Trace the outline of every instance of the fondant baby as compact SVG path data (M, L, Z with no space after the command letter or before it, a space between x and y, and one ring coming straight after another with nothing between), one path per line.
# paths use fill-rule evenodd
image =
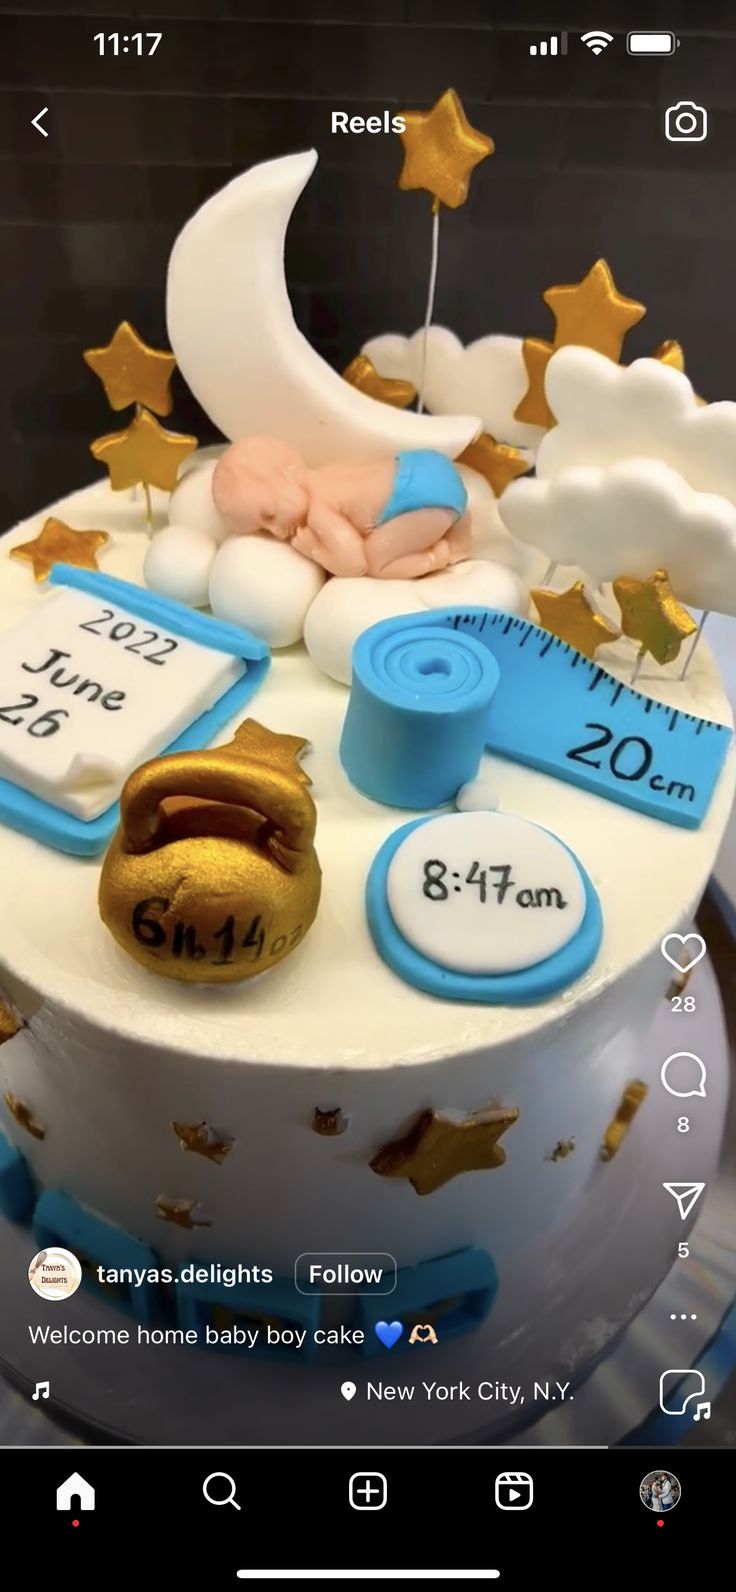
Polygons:
M378 462L331 465L310 469L295 449L277 439L252 437L233 443L218 461L211 481L215 506L232 531L242 533L268 532L277 539L284 541L334 575L345 577L416 578L442 569L469 556L470 532L466 490L454 464L442 454L427 450L407 451Z

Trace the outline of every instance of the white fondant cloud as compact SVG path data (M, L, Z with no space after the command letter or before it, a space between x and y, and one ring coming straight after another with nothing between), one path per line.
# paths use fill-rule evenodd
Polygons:
M514 419L514 411L526 390L528 382L522 355L522 339L503 335L488 335L465 346L452 332L443 327L432 326L428 335L425 399L426 409L435 414L476 413L482 418L484 428L498 441L535 450L544 434L543 428L522 423ZM395 334L384 334L367 341L362 348L381 376L410 380L417 388L420 382L424 331L420 329L408 338Z
M630 458L603 468L583 464L563 469L551 479L519 479L506 490L498 509L508 528L522 540L542 550L557 563L580 567L600 583L624 574L645 578L658 568L666 568L673 589L681 601L700 608L736 615L736 508L724 497L693 490L677 471L655 459Z
M594 351L573 345L559 350L551 359L546 372L546 394L558 422L545 436L536 455L537 476L546 480L575 465L607 466L628 457L656 459L678 471L693 489L720 495L736 505L736 403L727 401L706 405L699 404L687 376L655 359L641 359L622 367Z

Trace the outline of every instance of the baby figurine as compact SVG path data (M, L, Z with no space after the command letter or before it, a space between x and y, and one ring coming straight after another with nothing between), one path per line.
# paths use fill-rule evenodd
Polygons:
M266 531L323 567L330 574L345 577L413 578L439 571L469 555L470 528L465 487L453 463L441 453L428 450L407 451L378 462L332 465L309 469L295 449L277 439L252 437L233 443L220 458L213 473L212 488L215 505L232 531L242 533Z

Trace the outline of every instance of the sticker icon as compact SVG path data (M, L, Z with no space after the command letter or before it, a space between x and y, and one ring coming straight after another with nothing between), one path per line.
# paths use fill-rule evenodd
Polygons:
M66 1249L54 1247L39 1252L33 1259L28 1270L28 1279L33 1290L41 1298L48 1301L54 1301L68 1299L76 1292L82 1282L82 1267L76 1256Z
M709 1419L711 1412L710 1402L705 1398L705 1378L703 1372L697 1369L685 1368L669 1368L660 1375L659 1396L660 1409L667 1415L679 1416L684 1414L692 1402L696 1400L696 1408L693 1416L694 1420Z

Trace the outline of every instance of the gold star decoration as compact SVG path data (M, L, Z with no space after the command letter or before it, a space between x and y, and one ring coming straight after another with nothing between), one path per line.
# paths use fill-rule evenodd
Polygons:
M513 480L528 472L532 467L517 448L497 442L488 432L482 432L459 456L455 463L466 465L483 476L491 487L494 494L498 499Z
M640 1080L633 1080L626 1086L615 1114L606 1128L600 1152L600 1158L605 1161L610 1161L617 1153L628 1133L635 1117L648 1092L648 1085Z
M0 997L0 1045L12 1038L23 1028L22 1020L16 1016L12 1008Z
M408 407L416 397L416 390L412 383L403 379L383 377L379 374L369 357L361 353L350 362L343 372L343 379L367 396L400 409Z
M172 1120L171 1126L183 1151L196 1153L221 1165L229 1154L234 1141L231 1137L218 1132L204 1120L197 1124L188 1124Z
M685 372L685 361L684 352L681 345L676 340L665 340L656 347L651 357L683 373Z
M402 112L406 130L399 135L404 147L404 163L398 181L402 190L426 189L436 201L454 209L463 204L468 196L470 173L483 160L494 152L494 139L473 128L466 118L461 100L454 89L448 88L429 112Z
M525 339L522 348L530 385L515 410L515 418L549 428L554 419L546 400L544 381L546 367L553 352L564 346L572 344L592 348L615 361L619 361L626 332L638 323L646 313L645 307L619 293L607 262L600 258L580 282L553 286L543 293L543 299L555 317L555 335L551 344L539 339Z
M408 1178L418 1195L428 1195L465 1171L496 1169L506 1161L505 1151L498 1143L501 1136L519 1117L518 1109L489 1108L465 1118L429 1109L422 1112L411 1130L402 1138L383 1147L370 1162L371 1169L380 1176Z
M549 429L557 422L547 402L545 387L545 380L547 365L555 350L553 344L538 338L526 338L522 344L522 354L528 379L528 388L514 411L514 416L517 420Z
M30 542L10 548L10 556L32 563L35 580L39 582L46 579L54 565L61 562L77 567L92 570L99 570L96 554L110 539L108 533L100 530L76 530L51 516L45 522L39 535Z
M313 1112L312 1127L315 1132L322 1136L338 1136L345 1132L349 1125L349 1117L338 1107L324 1109L315 1107Z
M125 430L104 435L90 444L90 450L94 458L106 466L109 472L111 489L117 491L132 487L142 483L156 486L165 491L172 492L177 483L180 465L197 446L197 438L166 431L147 410L142 410Z
M202 1210L200 1202L194 1200L174 1199L161 1195L155 1201L158 1216L162 1220L190 1230L196 1228L212 1226L212 1222L201 1214Z
M168 415L172 408L170 381L176 364L175 356L171 352L150 348L127 320L119 324L108 346L84 350L83 359L102 382L109 405L116 412L136 402L163 416Z
M540 623L543 628L567 643L588 658L593 659L599 646L618 639L621 632L593 607L582 581L578 581L563 594L545 590L533 590L531 594L537 609Z
M683 641L694 634L698 627L692 615L676 598L664 569L658 569L646 581L624 575L613 582L613 591L621 610L621 626L625 635L640 642L640 656L649 653L661 666L670 663L678 657Z
M30 1135L39 1140L43 1140L46 1135L46 1131L42 1124L35 1118L29 1106L13 1093L8 1092L3 1095L4 1102L8 1110L18 1124L26 1130Z

